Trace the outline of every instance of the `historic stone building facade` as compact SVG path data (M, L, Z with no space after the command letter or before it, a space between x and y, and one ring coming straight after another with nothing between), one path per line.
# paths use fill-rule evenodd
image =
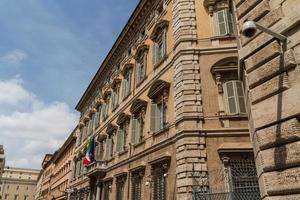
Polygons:
M76 142L75 132L72 132L62 146L53 154L47 154L44 159L42 166L42 172L40 176L39 184L37 188L38 188L40 192L36 194L36 199L49 200L55 199L56 200L68 199L68 193L70 182L72 171L72 162L74 158L74 150Z
M5 163L5 153L3 145L0 145L0 179L1 177L4 169Z
M253 153L249 135L247 113L244 98L243 84L238 78L238 53L236 39L234 35L234 15L227 0L223 1L183 0L141 0L129 20L76 107L81 114L76 133L77 138L72 179L70 183L70 199L121 200L178 199L182 200L199 199L220 194L225 198L240 199L241 195L251 195L252 199L259 199L259 192ZM87 168L81 164L87 144L94 137L96 141L96 161Z
M1 190L0 191L1 197L0 199L5 200L33 200L36 188L37 183L37 179L39 172L39 170L31 169L17 168L9 167L5 167L4 172L0 180L1 184L0 185Z
M239 28L246 19L253 20L262 25L287 36L287 44L281 43L270 35L259 30L253 38L246 38L240 34L238 38L239 47L240 69L241 77L245 84L249 115L251 138L254 145L255 158L257 165L261 195L263 199L274 200L293 200L300 199L300 126L299 122L300 116L300 72L299 68L300 58L300 2L297 0L234 0L233 3L237 23ZM214 3L217 1L208 1Z

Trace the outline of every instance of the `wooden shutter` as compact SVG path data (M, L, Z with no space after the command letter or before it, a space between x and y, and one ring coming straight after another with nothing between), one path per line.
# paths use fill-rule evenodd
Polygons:
M157 128L159 124L158 123L159 120L158 113L159 115L158 110L157 104L151 104L151 112L150 125L150 129L152 132L156 132L158 128Z
M116 146L117 152L121 152L122 150L122 142L123 138L122 133L122 129L119 129L117 133L117 148Z
M235 86L236 100L237 104L238 102L238 109L239 113L246 113L246 108L244 96L243 85L241 81L234 81Z
M235 89L234 83L231 81L227 81L229 82L224 83L224 91L225 99L227 106L227 111L229 114L233 114L237 113L237 106L235 94L234 87Z
M144 79L146 75L147 65L147 53L145 50L143 57L143 65L144 65L142 73L142 79Z
M126 96L126 80L127 82L126 78L124 79L123 79L121 88L122 98L125 98Z
M226 25L226 18L225 11L224 9L217 12L218 21L219 33L220 37L222 35L226 35L228 33Z
M153 65L156 65L157 63L158 57L157 53L158 55L158 45L155 41L153 44L153 53L152 51L153 55Z
M136 144L137 138L138 120L137 119L133 119L132 122L132 129L131 140L132 144Z
M166 54L167 50L167 31L168 30L164 29L162 35L162 39L163 51L162 56L163 58Z
M111 140L109 137L106 142L106 151L105 158L108 159L111 157Z
M227 24L228 33L233 33L234 32L233 29L233 23L232 14L228 11L230 10L226 9Z

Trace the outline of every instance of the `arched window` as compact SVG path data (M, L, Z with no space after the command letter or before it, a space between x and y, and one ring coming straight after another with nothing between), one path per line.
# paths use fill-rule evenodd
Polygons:
M238 80L237 69L238 69L237 64L237 57L229 57L219 61L213 66L211 71L215 78L218 89L219 97L220 115L227 115L246 114L246 107L245 103L243 87L243 83Z

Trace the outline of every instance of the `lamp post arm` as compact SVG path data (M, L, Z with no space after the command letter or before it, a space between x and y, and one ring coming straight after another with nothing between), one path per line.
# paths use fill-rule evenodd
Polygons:
M287 37L281 34L275 32L270 29L263 26L255 22L256 27L262 31L267 33L280 40L281 42L286 43L287 41Z

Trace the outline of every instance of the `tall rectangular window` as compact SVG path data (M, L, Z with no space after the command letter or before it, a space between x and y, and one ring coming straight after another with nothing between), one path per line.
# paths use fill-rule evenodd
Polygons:
M230 159L229 162L230 172L230 176L232 188L231 188L233 200L245 199L246 195L249 199L257 200L261 199L259 189L255 163L253 158L249 158L247 159Z
M125 185L125 181L126 175L125 177L121 177L117 178L116 185L116 200L124 200Z
M231 14L228 9L224 9L217 11L216 15L216 19L217 21L219 34L220 36L225 35L232 34L233 32L233 27L232 18Z
M93 131L93 117L94 117L93 115L91 120L89 120L88 127L88 135L92 135Z
M106 146L106 159L111 159L113 156L114 150L114 146L113 133L110 133L108 136Z
M124 75L124 78L122 82L122 94L123 98L125 98L129 95L131 86L131 71L129 70L127 70Z
M94 129L97 129L99 127L100 123L99 124L100 120L100 112L99 108L98 108L96 113L95 113L93 121L93 125Z
M164 101L164 97L162 96L161 96L154 100L154 102L151 106L151 119L150 125L151 131L156 132L163 129L165 125L166 121L166 106Z
M103 194L104 198L102 199L109 200L110 198L110 183L104 183L104 189Z
M227 110L228 114L246 114L246 107L245 103L243 87L243 83L240 81L228 81L223 84L223 88L225 97L225 101L227 106Z
M138 84L145 79L146 74L147 58L147 53L145 52L140 55L141 56L137 59L136 72L136 83Z
M134 117L132 121L132 142L133 144L137 144L141 142L143 139L144 123L142 113L137 113L133 115L135 116Z
M128 124L126 120L125 122L120 125L117 135L117 152L123 152L126 148L127 137L128 129Z
M157 64L165 57L166 53L166 34L167 34L166 30L162 30L158 35L153 44L153 64L155 65Z
M131 194L132 198L130 199L135 200L142 200L142 175L140 171L136 171L138 172L133 172L132 175L132 183Z
M160 163L153 166L153 199L156 200L166 200L166 184L165 169L163 164Z

